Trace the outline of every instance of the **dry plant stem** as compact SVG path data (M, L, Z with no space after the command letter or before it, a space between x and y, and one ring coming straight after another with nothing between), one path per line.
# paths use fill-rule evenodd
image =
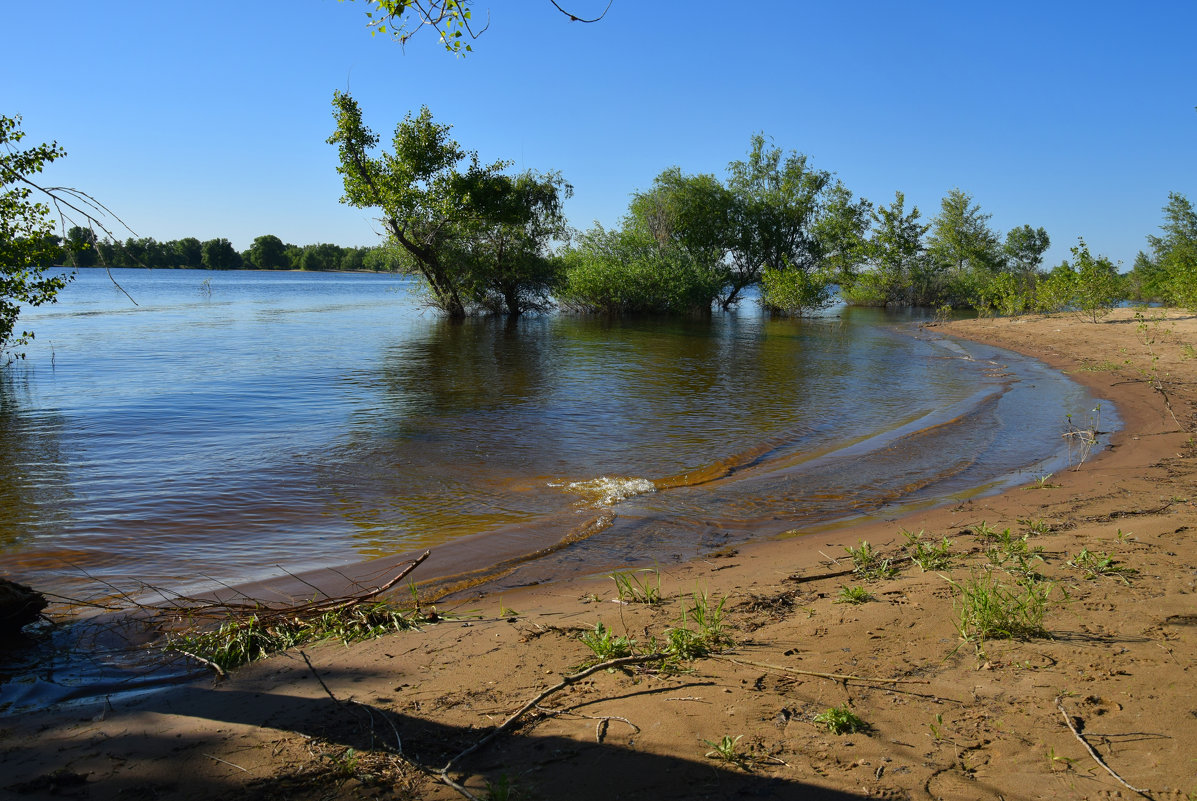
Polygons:
M500 725L474 744L450 759L439 772L445 774L454 764L483 746L511 727L524 714L537 706L548 697L573 684L597 672L613 668L656 661L662 661L669 656L661 651L650 654L617 658L600 663L573 674L566 676L558 683L544 690L511 715Z
M1127 782L1110 767L1080 733L1075 726L1063 706L1061 699L1057 697L1056 704L1063 717L1066 724L1078 741L1082 743L1092 758L1110 775L1124 787L1146 798L1151 799L1149 793L1145 790L1135 787Z
M427 549L423 554L411 561L398 573L382 585L356 594L327 598L323 600L282 607L261 606L255 603L201 601L180 596L168 606L137 605L144 610L196 616L205 613L223 615L239 611L255 614L262 622L305 615L314 615L346 608L367 602L395 586L431 555Z
M195 660L214 670L218 674L219 678L227 678L227 673L217 664L201 656L185 651L174 648L175 652Z
M877 678L843 674L828 673L804 670L748 660L744 660L712 655L708 658L717 659L735 664L770 669L793 674L822 678L839 682L855 681L861 683L884 684L930 684L928 680L916 679L888 678Z

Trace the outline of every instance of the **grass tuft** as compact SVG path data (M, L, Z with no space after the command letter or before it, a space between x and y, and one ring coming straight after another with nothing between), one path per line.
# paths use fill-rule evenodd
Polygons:
M842 603L856 605L862 604L868 601L872 600L872 596L867 592L863 586L856 586L852 587L844 586L841 589L834 603Z
M814 722L822 724L832 733L838 735L869 732L871 726L845 706L843 707L832 707L817 715L813 718Z
M659 570L647 568L629 572L617 572L610 575L616 585L619 600L626 603L637 603L653 605L658 604L663 600Z
M906 550L908 557L924 571L944 570L949 568L952 558L951 547L952 543L945 535L939 543L928 543L923 541L925 532L921 530L916 534L902 529L901 533L907 541Z

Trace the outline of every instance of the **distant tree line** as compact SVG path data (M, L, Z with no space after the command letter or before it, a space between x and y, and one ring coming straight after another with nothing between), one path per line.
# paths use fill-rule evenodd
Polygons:
M778 314L804 315L829 305L837 296L851 305L915 306L1007 315L1075 309L1094 314L1128 298L1197 307L1197 225L1191 204L1181 195L1171 195L1161 235L1147 238L1153 253L1140 255L1132 272L1123 276L1107 257L1092 254L1082 239L1072 249L1072 258L1047 271L1042 263L1051 239L1044 228L1025 224L1001 234L970 195L957 187L942 198L939 213L925 223L917 206L908 209L900 191L887 206L856 197L830 172L812 167L807 156L775 147L762 135L753 136L746 158L729 163L725 178L670 168L658 175L648 190L636 193L618 226L577 232L567 226L561 208L573 189L557 173L508 175L504 160L485 165L450 137L450 126L435 123L427 108L405 118L395 129L391 151L378 153L379 138L364 125L359 105L346 93L333 96L337 129L328 142L338 147L347 205L382 209L384 226L403 271L422 278L432 304L452 317L495 312L514 314L554 307L612 314L705 314L734 306L753 290L764 308Z
M251 270L372 271L394 271L399 268L395 256L384 247L346 247L325 243L300 246L283 242L279 237L269 234L257 237L249 249L239 252L225 237L203 241L193 237L164 241L148 237L127 239L121 242L97 237L92 229L73 225L64 237L48 234L44 259L51 259L50 264L72 267L188 268L222 270L244 269Z

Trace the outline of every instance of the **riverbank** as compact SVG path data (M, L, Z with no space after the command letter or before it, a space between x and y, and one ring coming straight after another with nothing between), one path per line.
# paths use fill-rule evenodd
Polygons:
M1135 795L1094 759L1154 798L1182 798L1197 790L1197 706L1191 698L1197 653L1197 508L1194 497L1197 415L1197 318L1177 313L1140 322L1126 309L1095 325L1070 317L959 321L938 330L1032 355L1065 371L1116 405L1124 425L1111 446L1082 465L1001 494L888 520L740 547L661 572L659 605L614 603L616 584L607 576L532 587L456 602L443 623L346 648L332 642L262 661L217 684L204 682L131 701L5 721L0 758L9 793L90 798L456 798L462 795L414 766L439 767L593 655L578 637L599 622L645 649L678 623L697 591L723 606L723 630L735 644L680 671L598 671L543 699L510 730L457 761L449 774L480 798L506 778L522 798L791 798L802 791L829 798L1102 798ZM1014 593L1026 572L1041 574L1046 598L1041 637L962 642L960 588L988 576ZM923 571L909 559L902 531L923 532L926 546L951 541L949 567ZM846 549L867 541L900 570L869 582L854 574ZM836 736L814 718L838 706L868 723L868 731ZM843 587L861 587L872 599L859 605L838 602ZM407 760L386 752L400 744Z

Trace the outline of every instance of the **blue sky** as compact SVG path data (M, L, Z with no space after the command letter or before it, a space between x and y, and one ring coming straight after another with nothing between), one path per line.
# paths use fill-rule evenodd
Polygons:
M5 9L7 77L0 89L0 114L21 113L30 141L57 139L70 155L43 176L50 182L85 189L116 211L140 235L159 239L228 237L240 249L265 232L295 243L375 244L373 213L343 206L331 134L333 90L351 90L384 142L405 113L425 105L483 160L512 159L517 167L560 171L576 188L566 212L575 227L617 223L632 194L668 166L723 176L727 163L743 156L755 131L838 175L854 193L887 204L899 189L930 218L954 186L971 194L1001 233L1023 223L1046 227L1053 240L1050 264L1064 258L1077 236L1129 268L1146 235L1157 231L1170 190L1197 198L1197 2L1068 2L781 2L747 5L700 1L615 0L605 20L592 25L570 23L545 0L478 1L474 15L492 20L466 59L446 54L432 35L417 35L406 48L366 30L365 3L322 0L63 2L52 5L14 0ZM599 13L607 0L570 0L580 17Z

